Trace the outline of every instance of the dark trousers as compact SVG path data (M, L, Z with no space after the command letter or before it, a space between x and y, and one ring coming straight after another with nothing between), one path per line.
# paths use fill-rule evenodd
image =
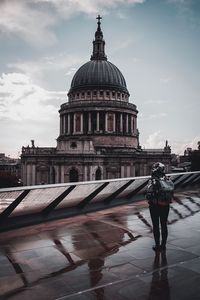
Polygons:
M167 237L168 235L167 222L169 211L169 205L163 206L155 204L150 204L149 207L151 218L153 226L153 232L156 246L159 246L160 244L160 224L161 226L161 231L162 241L161 245L164 246L166 245Z

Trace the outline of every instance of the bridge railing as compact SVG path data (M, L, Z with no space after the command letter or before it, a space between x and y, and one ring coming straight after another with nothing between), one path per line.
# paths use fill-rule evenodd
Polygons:
M150 176L144 176L142 177L137 177L103 180L71 183L47 185L30 186L4 189L0 189L0 231L6 230L18 227L47 221L75 215L102 209L135 201L145 199L145 193L147 184ZM200 185L200 171L195 172L189 172L169 174L174 183L175 189L184 189Z

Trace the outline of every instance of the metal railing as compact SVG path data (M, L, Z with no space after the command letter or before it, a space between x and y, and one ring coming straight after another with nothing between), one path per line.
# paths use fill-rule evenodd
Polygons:
M30 186L4 189L0 189L0 231L2 231L18 227L44 222L50 220L57 219L94 211L145 199L145 193L147 184L149 180L150 176L144 176L142 177L136 177L117 179L82 182L60 184L46 185ZM186 189L195 186L200 186L200 171L195 172L189 172L169 174L175 185L175 190Z

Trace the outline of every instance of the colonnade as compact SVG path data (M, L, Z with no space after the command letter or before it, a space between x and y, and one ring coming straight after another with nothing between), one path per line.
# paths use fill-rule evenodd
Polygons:
M136 117L135 115L129 113L101 111L91 111L87 112L73 112L67 113L60 115L60 135L82 134L103 133L115 133L127 135L133 135L137 134L137 130Z
M135 176L147 176L150 172L150 167L147 161L141 164L137 162L129 164L125 163L121 165L117 172L112 173L103 166L89 165L83 165L80 167L65 165L56 164L51 166L41 167L37 166L34 162L22 165L23 169L23 181L24 185L46 184L59 183L78 181L99 180L101 179L124 178Z

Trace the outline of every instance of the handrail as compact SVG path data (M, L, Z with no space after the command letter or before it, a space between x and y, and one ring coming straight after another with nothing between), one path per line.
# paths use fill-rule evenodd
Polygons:
M61 187L65 187L73 185L84 185L98 183L111 182L115 182L127 180L148 179L150 178L150 175L147 176L131 177L122 178L110 179L101 180L95 181L97 180L91 181L84 181L76 182L64 183L40 185L24 186L16 187L4 188L0 188L0 194L1 192L10 191L16 191L28 189L37 189L50 188ZM181 176L189 174L199 174L200 176L200 171L195 171L191 172L186 172L170 173L165 175L173 178L177 176L181 175Z
M75 215L83 213L102 209L136 201L141 199L145 200L145 193L147 184L150 176L143 176L139 177L135 177L112 179L93 181L43 185L8 188L0 189L0 231L16 227L17 226L22 226ZM200 182L200 171L188 172L168 174L174 182L175 188L181 190L189 188L192 186L199 186Z

